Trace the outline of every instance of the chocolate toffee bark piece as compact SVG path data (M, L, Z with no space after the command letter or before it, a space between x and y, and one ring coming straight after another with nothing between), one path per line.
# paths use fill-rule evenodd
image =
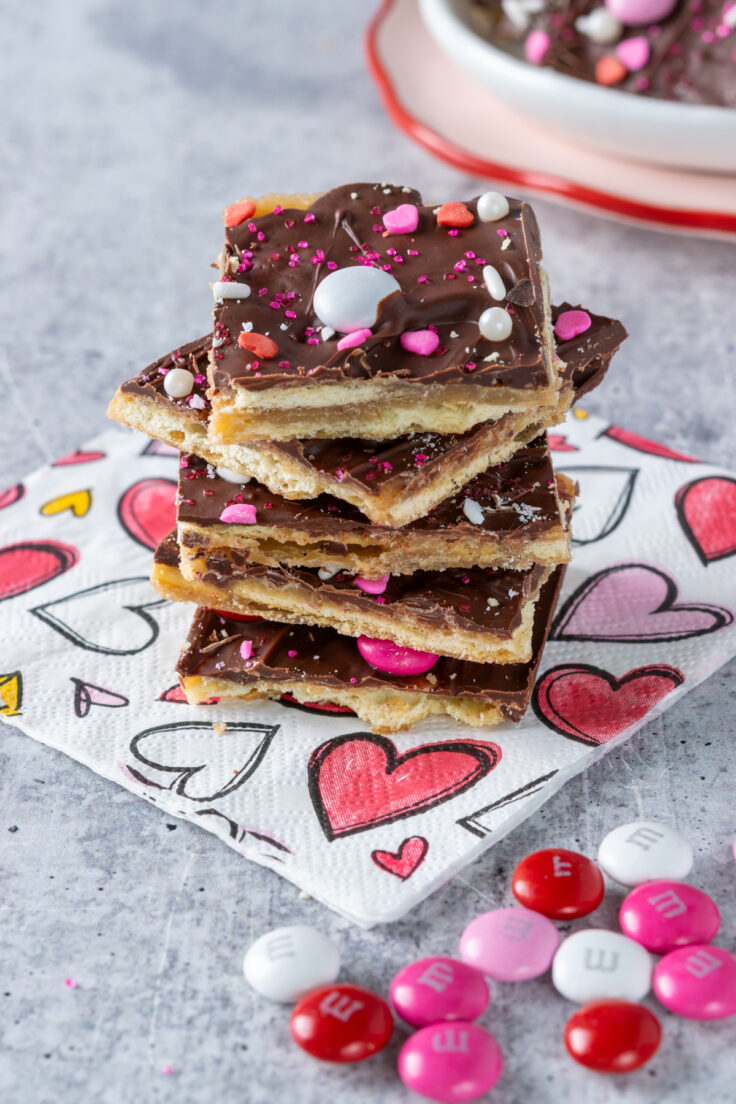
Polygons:
M446 714L474 726L521 720L527 707L565 567L555 569L542 591L535 610L531 661L523 664L486 664L442 657L421 675L391 675L377 669L361 657L357 641L326 628L286 625L266 620L250 624L228 618L212 610L198 608L177 668L187 698L194 703L216 698L224 699L279 698L286 694L303 703L335 703L350 708L376 732L390 735L432 714Z
M559 380L538 228L529 205L509 198L506 212L484 222L477 199L431 207L414 189L361 182L336 188L317 199L307 210L279 206L227 229L220 282L215 284L215 343L209 377L213 390L209 437L221 443L349 436L386 440L411 432L459 433L507 413L556 405Z
M206 557L214 553L236 551L249 562L276 567L282 564L334 571L343 570L370 578L454 567L507 567L519 570L535 564L553 565L569 560L569 530L564 519L547 443L544 438L524 448L499 468L489 469L427 514L403 527L391 528L368 523L353 506L325 496L299 503L279 497L254 481L239 485L218 476L213 468L196 456L181 457L177 518L184 576L191 579L206 571ZM563 493L567 498L575 491L568 479L558 476Z
M381 638L407 648L481 662L510 663L530 660L533 613L540 589L553 569L536 566L522 572L496 568L419 572L372 581L339 572L328 578L316 568L283 567L273 568L248 563L240 552L213 553L205 557L205 570L197 580L186 580L170 562L172 533L152 568L151 581L157 591L168 600L189 601L230 613L264 617L282 622L330 627L346 636Z
M357 507L371 522L398 527L422 516L487 467L500 464L547 426L561 421L571 401L598 385L627 331L619 322L585 311L591 322L586 330L568 340L557 338L559 355L565 363L557 406L546 410L543 417L529 412L510 414L461 435L419 434L384 443L349 439L254 442L249 445L218 445L207 438L206 424L209 411L205 378L211 339L208 335L160 359L120 387L108 410L111 417L186 452L195 453L212 464L254 478L275 493L297 500L330 494ZM167 375L177 366L185 366L192 376L192 393L182 398L170 397L164 388ZM583 310L566 303L553 308L553 320L572 310Z
M523 44L527 60L577 78L617 88L640 95L681 102L736 107L736 66L733 59L736 42L736 18L732 4L725 0L615 0L603 6L599 0L544 0L540 3L530 3L526 0L473 0L478 29L502 45L514 47Z

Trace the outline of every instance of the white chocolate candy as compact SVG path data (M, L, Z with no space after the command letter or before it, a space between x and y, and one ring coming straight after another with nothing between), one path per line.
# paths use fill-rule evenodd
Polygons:
M607 45L615 43L621 38L623 31L623 25L604 7L598 7L586 14L580 15L575 21L575 28L581 33L597 44L602 45Z
M188 369L182 368L173 368L167 374L164 379L164 389L169 396L173 398L182 398L191 394L194 384L194 376Z
M597 1000L617 999L638 1002L647 994L651 986L652 960L648 952L638 943L621 934L607 930L590 928L578 931L563 941L556 953L552 965L552 982L560 994L570 1000L581 1004Z
M504 299L506 294L506 289L502 278L495 267L491 265L486 265L483 269L483 278L490 295L495 300L500 301Z
M470 522L476 525L482 524L484 520L484 515L483 510L479 503L472 499L466 498L463 504L463 512Z
M488 191L480 196L477 203L477 213L480 220L484 222L492 221L496 221L503 218L509 214L509 206L507 198L501 193L494 191Z
M492 307L482 313L478 323L482 336L491 341L503 341L511 335L513 325L511 315L502 307Z
M251 478L223 466L216 466L216 475L228 482L240 484L247 484Z
M295 1002L311 990L334 983L340 970L340 955L334 944L321 931L302 925L292 925L275 929L261 936L248 950L244 958L243 969L246 980L260 994L272 1000L287 1003Z
M341 333L347 333L366 328L370 329L375 323L380 302L388 296L400 290L400 286L393 276L379 268L357 265L336 270L330 273L318 284L313 297L313 309L323 324Z
M598 860L605 873L618 882L629 887L635 887L649 881L662 879L680 881L686 878L693 866L693 853L691 845L679 832L665 824L654 821L641 820L622 825L608 833L600 844Z
M212 284L213 295L215 300L228 299L244 299L250 296L251 290L250 285L236 281L220 281Z

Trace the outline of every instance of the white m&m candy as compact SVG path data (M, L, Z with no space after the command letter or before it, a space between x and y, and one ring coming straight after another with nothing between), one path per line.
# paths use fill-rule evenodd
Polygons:
M347 334L366 328L370 329L376 321L379 304L388 296L400 290L400 286L393 276L379 268L359 265L334 270L321 280L314 293L313 304L314 310L321 322L336 331Z
M620 826L607 834L599 847L598 860L600 865L609 876L623 885L634 887L649 881L662 879L681 881L687 876L693 866L693 853L691 845L674 829L665 824L646 820L641 820Z
M244 977L258 993L272 1000L287 1003L296 1001L313 989L333 983L338 976L340 965L339 951L327 937L316 929L301 925L279 927L261 936L246 952L243 965Z
M639 944L623 935L603 929L583 929L565 939L556 953L552 966L552 980L556 989L567 999L580 1003L606 999L619 999L636 1002L642 999L651 987L652 961L647 951Z

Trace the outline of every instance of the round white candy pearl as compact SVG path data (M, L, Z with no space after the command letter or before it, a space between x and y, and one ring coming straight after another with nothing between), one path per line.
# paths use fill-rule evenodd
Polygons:
M579 1003L607 999L620 999L635 1002L639 1001L648 993L651 984L652 962L650 955L641 945L621 934L603 929L583 929L565 939L555 954L552 966L552 982L560 994L568 999Z
M486 310L481 314L478 324L482 336L490 341L497 342L505 340L511 333L513 324L510 314L502 307L493 307Z
M492 221L496 221L503 218L509 214L509 206L507 198L501 193L494 191L488 191L480 196L477 202L477 213L480 220L485 222Z
M194 376L188 369L180 368L174 368L169 371L164 379L164 389L169 396L173 398L182 398L191 394L194 384Z
M608 875L616 881L628 887L636 887L648 881L664 879L679 881L687 877L693 865L693 853L691 845L679 832L665 824L654 821L641 820L622 825L607 834L600 845L598 856L599 864Z
M335 982L340 966L339 952L333 943L319 931L303 925L294 925L277 928L263 935L247 950L242 967L246 980L257 992L271 1000L282 1002L295 1002L311 990Z
M506 293L506 289L502 278L496 268L491 265L485 265L482 271L484 281L491 297L498 301L504 300Z
M379 268L357 265L332 271L318 284L314 294L313 303L315 312L323 324L341 333L350 333L356 330L372 327L375 323L380 302L393 293L402 289L393 276Z
M597 44L602 45L612 44L620 39L623 32L623 25L604 7L600 7L578 17L575 21L575 28L582 34Z
M223 466L217 466L215 470L217 475L228 482L240 484L245 484L249 482L251 478Z

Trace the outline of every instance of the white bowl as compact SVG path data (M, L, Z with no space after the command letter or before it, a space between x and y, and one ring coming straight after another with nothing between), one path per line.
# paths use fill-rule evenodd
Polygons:
M736 109L666 101L607 88L527 63L481 37L470 24L468 0L419 0L423 20L440 47L464 70L501 99L537 123L581 143L628 159L701 171L730 172L736 171Z

